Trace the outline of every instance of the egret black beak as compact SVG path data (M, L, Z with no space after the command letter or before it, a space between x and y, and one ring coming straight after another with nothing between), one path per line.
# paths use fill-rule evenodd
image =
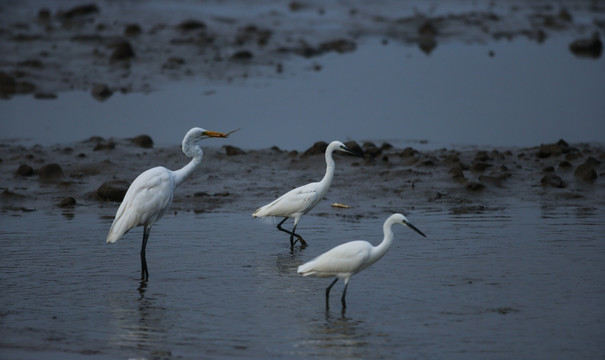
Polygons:
M412 229L424 237L426 237L427 236L412 224L408 222L404 222L404 224Z
M344 147L340 148L345 152L358 157L363 157L363 155L362 154L355 151L354 151L348 147L344 146Z

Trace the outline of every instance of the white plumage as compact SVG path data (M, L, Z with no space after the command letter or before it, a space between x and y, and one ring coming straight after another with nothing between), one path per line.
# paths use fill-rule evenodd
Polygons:
M330 186L333 179L335 166L332 155L334 151L341 151L360 156L339 141L333 141L327 147L325 152L326 168L326 173L321 181L307 184L291 190L270 203L257 209L251 216L258 218L273 217L281 217L285 218L276 226L279 230L290 234L290 239L291 247L299 240L302 247L308 245L299 234L296 234L296 228L302 216L314 208L324 196ZM289 218L294 219L293 231L286 230L280 226ZM297 237L295 242L294 238Z
M182 143L182 149L185 155L193 159L181 169L173 171L163 167L156 167L148 170L139 175L131 184L117 212L106 239L107 243L114 243L131 229L137 226L144 226L143 239L140 255L141 259L141 279L146 281L149 277L146 263L145 252L146 245L152 225L167 212L172 202L175 188L183 182L195 169L202 162L203 152L198 142L209 137L227 137L226 134L206 130L199 128L192 128L185 136Z
M329 292L338 279L343 279L345 284L341 300L344 312L346 306L345 297L348 284L351 277L374 263L382 258L391 245L393 240L393 236L392 225L399 224L409 227L419 233L420 235L425 236L422 232L410 223L404 215L396 213L392 215L384 221L383 230L384 236L382 241L379 245L375 246L366 241L357 240L345 243L335 247L298 267L297 272L303 276L312 276L324 278L329 277L337 277L326 289L326 306L329 307Z

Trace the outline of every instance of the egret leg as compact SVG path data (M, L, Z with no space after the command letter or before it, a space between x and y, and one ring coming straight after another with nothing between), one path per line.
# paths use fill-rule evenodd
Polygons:
M331 289L338 280L338 278L336 278L326 289L326 308L329 308L329 294Z
M141 280L145 280L144 281L148 280L149 275L148 272L146 260L145 251L149 235L151 228L149 227L144 227L143 238L142 245L140 253L141 261Z
M285 232L289 234L290 234L290 240L291 248L294 248L293 247L296 242L296 241L300 241L301 243L301 247L305 247L307 246L306 242L302 239L302 237L294 232L296 228L296 224L294 227L292 232L280 226L289 218L285 217L277 226L278 230ZM294 240L294 236L296 236L297 240Z
M342 308L343 314L346 308L346 300L345 302L346 293L348 285L348 282L346 282L344 288L343 293L341 298Z

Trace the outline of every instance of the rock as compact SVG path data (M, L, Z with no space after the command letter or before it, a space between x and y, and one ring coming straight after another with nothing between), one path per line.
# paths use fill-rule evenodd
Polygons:
M41 180L50 181L56 180L61 178L65 175L64 174L61 167L57 164L55 163L52 163L44 165L38 170L38 175Z
M181 65L185 64L185 60L182 58L173 56L167 59L162 66L162 69L176 69L180 67Z
M111 150L115 149L115 143L112 141L108 141L106 142L102 142L97 144L93 149L93 151Z
M140 135L136 137L131 139L131 143L143 148L153 148L154 143L152 139L149 135Z
M233 60L249 60L253 58L255 56L248 50L240 50L231 55L230 59Z
M538 152L536 155L540 158L547 158L553 156L558 156L562 154L568 153L571 149L567 143L561 139L555 144L541 144Z
M197 20L191 19L187 20L186 20L179 24L176 28L181 31L185 32L195 30L202 30L206 28L206 24L202 22Z
M346 146L353 151L363 156L364 155L364 151L360 145L355 141L348 141L344 143L345 145Z
M470 191L480 191L484 189L485 189L485 185L479 182L470 182L466 184L466 189Z
M338 53L342 53L351 52L356 49L356 44L354 41L346 39L338 39L324 42L319 45L319 50L321 53L325 52L334 51Z
M118 202L122 201L129 187L129 183L125 181L116 180L106 182L99 187L96 192L97 197L101 200Z
M100 101L103 101L110 97L113 93L113 91L105 84L95 84L92 89L91 93L94 98Z
M34 173L34 171L32 167L28 165L24 164L21 164L17 170L16 173L16 175L27 177L32 176Z
M117 42L110 45L110 47L114 49L110 57L110 62L113 63L120 61L126 61L136 56L132 46L127 40L122 40Z
M574 172L574 176L583 180L587 182L592 182L597 179L598 175L594 167L599 165L601 162L593 157L589 157L586 161L577 167Z
M224 146L226 153L229 156L242 155L247 153L243 150L237 147L229 145L225 145L227 146Z
M72 207L76 205L76 201L75 198L71 197L67 197L60 201L57 205L58 206L62 208Z
M399 155L402 157L411 157L416 156L414 155L418 153L418 151L410 147L406 147Z
M0 97L6 98L16 93L16 89L17 83L15 79L7 74L3 72L0 72Z
M554 174L547 174L541 178L541 185L547 187L565 188L567 186L566 184L558 175Z
M58 98L58 96L56 93L44 92L37 92L34 94L34 98L36 99L43 100L53 100Z
M595 32L591 38L587 38L575 40L569 46L569 50L575 55L579 57L585 57L598 58L601 56L603 45L598 32Z
M59 14L60 17L66 19L71 19L77 17L94 14L98 13L99 9L96 4L88 4L76 6L66 11Z
M380 155L382 151L382 149L378 148L374 143L368 142L363 143L364 153L369 155L373 157L376 157Z
M470 169L471 171L476 172L481 172L485 171L485 169L492 166L491 164L479 161L475 161L471 164Z
M325 141L320 141L315 143L308 149L303 153L303 156L308 156L313 155L324 154L326 149L328 145Z
M137 24L130 24L126 26L124 30L124 35L127 36L132 37L140 35L142 32L142 31L141 27Z

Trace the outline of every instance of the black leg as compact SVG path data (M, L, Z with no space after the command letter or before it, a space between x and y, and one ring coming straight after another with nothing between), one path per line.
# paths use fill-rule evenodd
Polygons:
M301 236L295 233L296 225L294 226L293 231L288 231L290 230L284 229L281 225L289 218L285 217L279 224L278 222L277 229L286 233L290 234L290 239L291 249L295 245L296 241L300 241L301 245L302 248L306 247L307 243L305 242ZM298 240L294 240L294 236L296 236Z
M326 297L326 309L330 308L329 307L329 294L331 289L338 280L338 278L336 278L326 289L326 293L325 291Z
M145 251L149 235L151 228L149 227L144 227L144 229L142 245L140 253L141 261L141 280L145 280L144 281L148 280L149 275L146 262Z
M346 282L344 288L343 293L341 299L342 307L342 309L343 315L346 308L346 303L345 298L348 285L348 282Z

